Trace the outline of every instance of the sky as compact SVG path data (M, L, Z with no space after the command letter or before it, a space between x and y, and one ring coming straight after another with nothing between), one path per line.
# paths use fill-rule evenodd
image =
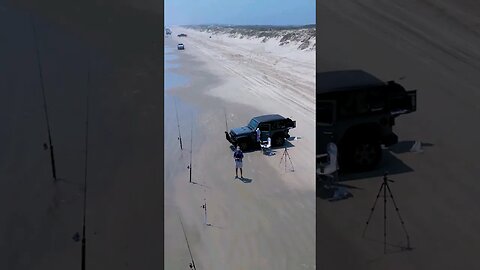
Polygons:
M164 0L165 22L166 27L174 25L216 24L253 25L296 25L315 24L316 8L316 0Z

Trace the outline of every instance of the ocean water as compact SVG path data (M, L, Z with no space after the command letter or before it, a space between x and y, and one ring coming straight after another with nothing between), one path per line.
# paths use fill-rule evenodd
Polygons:
M165 90L167 90L175 87L179 87L184 85L189 82L187 78L177 73L181 69L180 64L176 61L178 61L178 57L176 49L165 44L164 59L164 86Z

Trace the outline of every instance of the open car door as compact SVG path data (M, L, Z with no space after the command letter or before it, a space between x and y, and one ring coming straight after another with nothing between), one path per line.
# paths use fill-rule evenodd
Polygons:
M406 114L417 111L416 110L416 106L417 100L416 93L417 95L417 90L409 90L411 91L406 91L406 93L402 95L399 95L394 97L390 97L388 101L388 107L392 116L397 116L402 114Z
M290 128L295 128L296 126L296 121L294 121L289 118L287 118L286 121L286 127L292 129Z

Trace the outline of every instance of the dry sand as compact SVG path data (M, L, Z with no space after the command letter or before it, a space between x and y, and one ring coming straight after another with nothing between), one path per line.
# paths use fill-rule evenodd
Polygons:
M343 69L363 69L385 80L404 78L400 82L410 89L418 89L418 112L399 118L395 129L402 142L388 153L380 169L369 174L345 176L352 180L343 183L358 189L351 188L354 198L334 203L319 199L317 203L317 266L321 269L475 269L480 267L477 254L480 249L480 211L479 196L480 190L478 158L480 130L476 120L480 116L479 97L480 76L478 63L480 40L478 28L478 13L480 6L474 1L322 1L318 6L319 18L317 71ZM391 178L397 181L390 184L411 239L413 251L402 251L398 246L405 246L405 239L393 208L388 208L388 255L383 255L383 202L379 203L367 233L367 239L361 239L362 231L381 182L381 176L383 169L392 172ZM424 143L423 153L409 153L408 148L415 139Z
M189 85L170 92L195 109L194 120L193 180L198 184L188 184L188 170L184 169L188 165L190 142L189 117L183 120L183 137L187 149L180 155L176 138L176 123L172 117L166 123L166 148L177 149L169 151L170 155L166 157L166 164L178 164L174 166L166 165L167 170L179 168L179 173L166 180L166 220L165 232L166 236L166 267L172 270L183 266L190 260L178 217L182 219L195 261L198 269L315 269L315 259L314 134L314 55L310 52L311 58L305 57L305 61L279 57L274 53L262 51L261 43L252 43L248 47L234 39L217 37L210 39L208 35L190 30L173 28L173 35L183 32L188 34L188 38L174 38L168 41L172 47L179 42L184 43L186 50L179 52L181 66L180 71L191 79ZM224 136L225 124L224 108L226 109L229 128L246 124L251 117L262 114L279 113L297 121L297 127L289 133L302 138L288 143L295 172L286 171L279 163L284 149L275 149L276 155L268 157L258 151L246 153L244 164L244 180L234 179L235 175L231 149ZM295 60L299 69L290 72L274 64L277 59L292 65ZM207 201L208 220L213 226L204 226L203 221L203 211L200 207L205 197ZM168 137L168 129L175 129ZM166 112L166 118L174 112ZM171 188L169 183L174 182Z

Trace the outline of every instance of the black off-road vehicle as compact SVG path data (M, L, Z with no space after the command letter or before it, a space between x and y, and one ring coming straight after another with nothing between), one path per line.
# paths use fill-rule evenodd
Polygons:
M380 162L382 152L381 145L389 146L398 143L398 138L392 129L398 116L416 111L416 90L407 91L399 84L393 81L384 82L370 74L360 70L348 70L317 73L316 80L316 142L317 157L326 152L326 146L330 141L338 145L340 168L357 171L363 171L373 169Z
M296 127L296 121L289 119L277 114L272 114L270 115L265 115L252 118L246 126L231 129L230 132L225 131L226 138L232 145L236 146L238 145L243 150L260 147L256 139L256 129L259 128L260 132L260 139L265 142L269 136L272 142L272 146L281 146L285 144L285 139L290 137L289 130Z

